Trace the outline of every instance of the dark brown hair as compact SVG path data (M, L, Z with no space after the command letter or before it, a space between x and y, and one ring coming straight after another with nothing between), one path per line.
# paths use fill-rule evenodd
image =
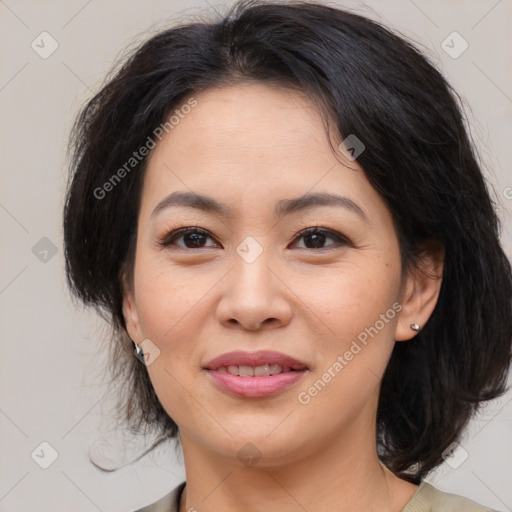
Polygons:
M442 452L458 438L480 403L504 393L511 354L512 326L512 269L499 243L500 227L488 187L484 180L456 93L431 63L413 45L376 22L350 12L314 2L249 0L235 4L223 18L184 24L160 32L136 48L80 112L71 136L71 172L64 213L64 241L68 280L73 293L86 304L94 306L113 326L112 353L113 377L122 383L119 410L134 431L150 426L157 428L162 440L176 437L178 428L157 399L145 367L133 354L133 345L126 332L122 309L121 273L133 256L140 198L147 158L143 158L102 198L97 192L131 157L180 104L198 91L248 81L279 84L299 90L325 105L342 139L354 133L367 147L357 159L373 187L381 194L391 211L399 238L403 268L415 263L426 240L438 240L446 250L440 298L430 319L413 342L396 344L383 379L378 410L378 442L380 459L397 475L416 483L442 461Z

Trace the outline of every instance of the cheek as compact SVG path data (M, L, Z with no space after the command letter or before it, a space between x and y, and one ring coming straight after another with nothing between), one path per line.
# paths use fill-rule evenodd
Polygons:
M197 341L204 337L204 321L199 319L203 314L200 309L206 307L205 296L214 283L219 278L201 279L193 275L193 271L169 270L169 264L155 264L154 262L145 269L141 267L138 278L137 306L142 335L154 342L160 351L159 357L147 369L151 382L160 401L169 415L180 426L187 425L191 417L200 418L204 416L204 410L190 398L189 390L193 389L194 380L200 373Z
M293 289L303 303L302 310L309 309L323 322L325 329L330 328L327 332L335 336L338 344L344 340L352 339L364 329L372 325L384 314L390 309L398 297L399 283L395 270L375 259L364 261L316 272L310 276L294 280ZM397 316L392 311L390 316Z
M334 433L340 424L350 422L366 407L375 407L381 379L394 346L394 331L400 306L397 302L397 283L390 278L385 268L374 265L372 271L353 268L322 282L322 288L315 288L314 294L308 286L302 287L299 293L308 298L306 302L319 318L317 325L322 331L315 330L316 337L314 341L316 351L320 354L312 376L298 391L299 409L306 415L309 429L323 431L330 425Z
M373 258L340 268L321 279L310 279L302 283L297 292L317 317L314 342L320 356L310 382L301 389L310 401L306 409L311 417L324 418L326 408L344 409L348 416L356 415L361 406L378 393L378 386L394 346L394 333L400 306L398 302L399 278L397 274L398 265L388 265L377 258Z
M146 264L142 260L136 278L137 306L142 333L147 337L156 341L161 341L174 337L173 333L183 331L185 326L188 334L192 337L195 324L194 319L201 307L201 302L215 281L213 276L207 277L203 271L202 275L192 268L182 269L174 267L167 262L153 261Z

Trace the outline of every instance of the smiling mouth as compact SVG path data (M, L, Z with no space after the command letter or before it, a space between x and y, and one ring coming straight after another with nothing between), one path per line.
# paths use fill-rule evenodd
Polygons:
M283 366L276 364L254 366L238 365L221 366L216 369L204 369L211 383L224 393L240 398L263 398L277 395L297 384L308 372L308 368L297 369L293 369L288 366Z

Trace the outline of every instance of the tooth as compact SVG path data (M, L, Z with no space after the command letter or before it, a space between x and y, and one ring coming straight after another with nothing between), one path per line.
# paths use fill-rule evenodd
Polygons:
M271 366L270 364L270 369L271 375L274 375L282 372L282 366L278 364L272 364Z
M217 371L221 373L228 373L237 376L248 377L257 376L257 377L274 375L282 373L286 373L292 371L291 367L287 366L282 366L278 364L266 364L254 367L247 365L232 365L219 367Z
M254 371L252 366L242 365L240 365L239 368L239 375L243 377L250 377L254 376Z
M270 368L268 364L264 364L266 365L261 365L254 368L254 376L269 376L271 375Z
M227 368L227 372L232 375L238 375L239 368L238 366L230 365Z

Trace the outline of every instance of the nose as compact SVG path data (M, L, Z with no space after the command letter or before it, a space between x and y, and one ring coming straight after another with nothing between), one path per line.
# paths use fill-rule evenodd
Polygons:
M219 322L229 328L237 328L252 331L282 327L289 323L293 314L292 302L289 298L290 290L278 276L278 272L272 269L266 253L271 251L264 251L255 261L247 262L237 254L234 257L233 267L222 281L222 294L217 307L216 314Z

